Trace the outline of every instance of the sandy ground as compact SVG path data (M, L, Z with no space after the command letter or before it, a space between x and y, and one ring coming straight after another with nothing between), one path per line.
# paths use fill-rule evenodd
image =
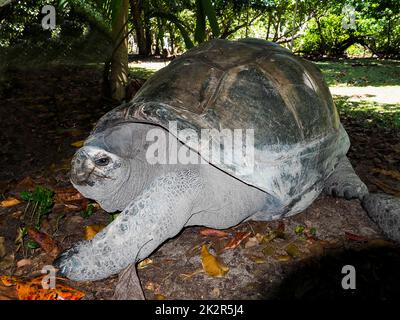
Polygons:
M362 100L375 102L379 103L390 104L400 104L400 86L388 86L374 87L370 86L362 87L351 87L353 86L346 87L340 86L330 87L331 95L338 96L343 96L350 97L349 101L358 101Z

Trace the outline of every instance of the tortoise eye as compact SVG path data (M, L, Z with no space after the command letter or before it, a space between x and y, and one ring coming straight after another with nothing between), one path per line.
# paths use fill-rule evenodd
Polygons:
M110 160L108 157L103 157L95 160L95 164L99 166L105 166L109 164Z

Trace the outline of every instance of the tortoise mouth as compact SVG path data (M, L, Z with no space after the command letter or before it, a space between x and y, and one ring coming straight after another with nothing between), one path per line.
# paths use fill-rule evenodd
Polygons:
M80 149L74 156L71 163L70 179L73 184L81 186L90 185L88 186L93 186L95 182L91 179L93 172L94 174L95 167L90 159L84 151Z

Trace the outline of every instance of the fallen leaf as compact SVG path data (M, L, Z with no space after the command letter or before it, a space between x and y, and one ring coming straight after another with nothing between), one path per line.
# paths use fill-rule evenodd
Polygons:
M11 207L17 205L21 203L21 201L15 198L10 197L0 202L0 206L3 207Z
M34 180L29 176L28 176L24 178L17 184L15 189L18 190L29 191L33 191L36 185Z
M15 289L11 287L8 287L0 285L0 301L7 300L17 300L18 298L17 294Z
M289 255L294 258L297 258L301 256L301 254L299 248L293 243L292 243L288 245L285 250L287 253Z
M257 264L262 264L266 262L266 260L262 257L255 255L250 255L252 256L248 256L250 260Z
M0 279L5 286L15 286L17 294L19 300L78 300L82 298L85 294L80 291L65 285L57 281L55 289L44 289L42 285L43 276L38 277L28 281L19 280L18 278L9 276L1 276Z
M137 269L143 269L145 268L149 265L153 263L153 260L149 258L147 258L143 260L139 263L138 262Z
M220 293L220 289L215 287L211 292L211 295L215 298L216 298L220 297L221 291Z
M155 300L166 300L166 296L165 296L161 294L155 294Z
M92 225L86 226L84 231L85 233L84 237L86 240L90 240L94 238L96 234L100 232L101 230L105 228L105 226L101 224L96 224Z
M201 251L201 257L203 269L210 275L214 277L221 277L225 275L229 270L229 268L219 261L216 257L209 253L208 249L207 249L206 245L203 245Z
M400 189L391 186L381 181L380 181L375 178L370 177L369 180L379 188L386 193L393 195L397 197L400 197Z
M200 234L204 236L210 236L225 237L229 235L230 234L226 232L221 230L213 229L209 228L205 228L200 231Z
M224 249L233 249L240 245L240 243L248 237L250 236L251 232L239 232L235 234L234 238L231 239L226 245Z
M17 265L17 268L21 268L25 266L31 265L31 260L29 259L22 259L18 261L16 265Z
M145 300L145 298L141 286L140 281L137 275L137 272L135 264L131 264L133 265L128 266L124 271L119 274L118 281L113 297L114 300Z
M345 236L347 240L359 242L364 242L368 241L368 238L364 237L365 236L358 235L345 231Z
M372 172L376 172L386 176L388 176L400 181L400 172L396 170L388 170L377 168L376 168L372 170Z
M204 272L204 269L198 268L200 269L197 269L194 271L190 273L185 273L179 274L183 277L187 279L188 279L200 273Z
M45 233L44 233L32 228L28 228L28 234L31 239L38 243L41 248L48 254L53 257L56 257L61 251L56 242L51 236Z
M85 140L81 140L71 143L71 146L78 148L81 148L84 144Z
M150 291L155 291L155 290L160 288L160 285L150 281L148 281L145 286L145 290L146 289Z
M84 198L81 193L79 193L75 188L69 187L71 188L59 188L54 190L55 194L54 199L56 203L62 203L75 201L79 200L84 199Z
M247 242L245 244L245 248L250 248L258 245L259 243L259 242L256 236L249 238Z
M278 261L282 262L286 262L290 260L291 258L291 256L289 255L280 255L273 257Z
M275 254L275 248L272 248L274 247L267 245L269 246L265 246L262 250L262 253L267 256L271 256Z
M53 211L57 211L57 208L60 207L65 209L70 212L82 211L86 209L88 202L88 200L74 188L70 187L71 188L60 188L54 190L55 194L54 198L55 202L55 207L54 205Z

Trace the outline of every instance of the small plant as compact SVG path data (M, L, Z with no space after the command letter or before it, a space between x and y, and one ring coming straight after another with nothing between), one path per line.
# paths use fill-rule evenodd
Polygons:
M88 203L86 208L83 212L82 215L84 218L88 218L93 215L94 211L95 208L93 203Z
M295 234L299 236L302 235L305 229L306 228L302 225L297 225L294 230Z
M28 203L25 209L24 216L25 223L34 227L39 230L41 225L42 220L44 216L48 215L53 205L54 192L47 188L41 186L37 186L33 192L21 192L20 196L23 200L28 202Z

